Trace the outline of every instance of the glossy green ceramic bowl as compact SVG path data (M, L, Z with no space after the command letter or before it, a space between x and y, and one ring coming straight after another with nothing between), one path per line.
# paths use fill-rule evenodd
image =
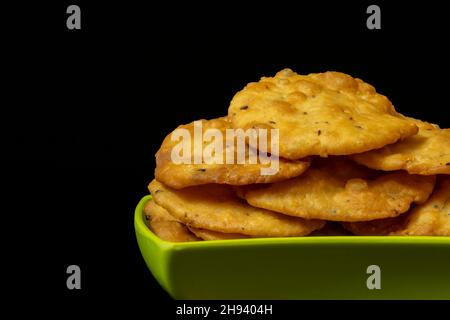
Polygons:
M150 200L152 196L145 196L139 203L135 212L135 229L138 243L147 266L164 289L175 299L450 299L450 237L375 237L341 236L281 238L269 238L173 243L161 240L147 228L143 215L143 209L146 202ZM379 271L368 268L373 265L379 266Z

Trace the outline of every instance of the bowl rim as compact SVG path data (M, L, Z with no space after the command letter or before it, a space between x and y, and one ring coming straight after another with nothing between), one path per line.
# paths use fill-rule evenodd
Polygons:
M303 237L279 237L234 239L203 241L181 242L170 242L161 239L157 236L148 228L144 218L143 211L145 204L152 199L151 193L141 198L136 207L134 217L135 231L139 233L149 240L153 242L159 247L168 249L201 248L226 247L247 246L284 245L369 245L389 244L394 245L439 245L450 246L450 237L440 236L347 236L325 236Z

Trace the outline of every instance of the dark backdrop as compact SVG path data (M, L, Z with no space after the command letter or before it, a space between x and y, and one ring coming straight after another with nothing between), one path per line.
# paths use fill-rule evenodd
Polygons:
M181 123L225 115L231 97L247 83L289 67L300 73L336 70L364 79L390 98L400 112L449 127L446 75L450 72L447 20L441 2L427 2L420 5L396 1L397 5L378 2L382 10L382 30L366 29L366 8L371 3L296 1L295 5L276 1L270 3L221 1L153 4L141 4L126 2L92 2L78 1L19 5L3 14L9 18L5 32L8 72L6 92L13 99L5 101L6 125L13 123L6 135L14 147L14 163L7 169L14 174L14 186L21 195L16 205L31 218L24 227L29 233L16 248L30 248L27 254L13 248L21 277L14 280L18 295L38 289L34 297L48 302L39 305L62 305L73 311L89 306L102 313L120 306L130 309L135 304L148 306L150 313L159 311L170 313L171 300L158 285L144 265L135 241L132 218L134 206L147 191L146 186L153 176L155 153L165 135ZM68 291L65 286L65 269L70 264L79 264L82 270L82 291ZM82 30L66 29L66 9L69 4L79 4L82 12ZM36 270L37 276L28 277L30 270Z

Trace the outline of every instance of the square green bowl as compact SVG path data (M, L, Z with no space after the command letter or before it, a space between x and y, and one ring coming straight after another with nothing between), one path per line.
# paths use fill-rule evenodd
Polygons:
M386 237L326 236L283 238L264 238L173 243L161 240L148 229L145 222L143 211L146 202L152 198L148 195L141 199L135 210L135 228L138 244L143 257L150 271L165 290L175 299L450 299L450 237ZM373 264L380 268L380 289L368 289L367 282L372 283L373 277L366 269Z

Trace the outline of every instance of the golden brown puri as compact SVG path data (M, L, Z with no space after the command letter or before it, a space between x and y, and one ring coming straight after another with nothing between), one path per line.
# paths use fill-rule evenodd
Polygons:
M440 176L435 190L427 202L414 208L408 215L405 223L402 229L391 233L391 235L412 235L435 236L450 236L450 177L446 176Z
M177 219L183 222L186 226L226 233L237 233L250 236L273 237L304 236L323 226L325 222L317 220L307 220L287 216L267 210L253 207L237 197L230 186L217 184L189 187L182 189L172 189L155 180L149 184L149 189L156 203L166 209Z
M364 222L357 222L343 223L343 226L354 234L364 236L399 235L422 236L450 236L450 178L446 177L439 177L435 189L429 199L424 203L417 206L408 212L399 216L394 218L382 219Z
M301 176L266 186L246 188L242 187L241 193L250 205L306 219L319 219L335 221L365 221L398 216L402 213L407 211L412 203L422 203L426 201L433 189L435 181L435 176L426 176L410 175L405 172L398 172L383 174L359 165L344 157L331 157L327 159L315 159L311 168Z
M175 218L165 209L157 204L151 199L145 206L144 211L149 228L160 238L167 241L176 242L180 242L204 240L221 240L234 239L247 238L249 237L241 234L215 232L210 230L194 228L195 227L187 227Z
M193 227L189 227L189 230L193 233L199 238L203 239L204 240L223 240L240 239L247 238L250 236L243 235L243 234L231 233L226 233L209 230L205 229L201 229Z
M188 228L181 223L170 214L167 210L162 207L158 205L151 199L145 206L144 211L149 228L160 238L167 241L174 242L179 242L196 241L201 240L188 230Z
M173 188L179 189L189 186L213 183L236 185L240 185L275 182L300 175L309 167L310 161L306 159L293 161L279 158L279 171L272 175L261 175L261 169L270 167L270 164L261 164L258 158L258 163L254 164L248 164L248 153L245 164L226 164L226 148L223 149L224 164L194 164L193 160L194 154L193 150L194 146L193 141L191 144L192 150L191 154L192 158L191 164L176 164L172 161L171 154L173 149L180 141L171 141L172 132L164 140L159 150L156 155L156 166L155 175L156 179ZM223 134L224 140L226 136L225 130L231 128L231 124L224 118L209 120L201 120L204 133L208 129L219 129ZM186 125L181 125L176 129L187 129L190 133L192 141L194 138L194 122Z
M417 133L418 129L416 125L396 112L390 101L384 96L376 92L375 88L361 80L339 72L327 72L300 76L288 68L279 72L273 77L264 77L258 82L249 84L234 96L229 107L228 116L234 128L279 128L279 156L289 159L298 159L313 155L319 155L325 157L329 155L347 155L377 149Z
M389 171L402 169L412 174L430 175L439 174L450 174L450 129L441 129L437 125L410 118L407 118L418 126L419 132L415 135L404 139L394 144L386 146L380 149L373 150L360 154L352 155L352 159L362 164L374 169Z

